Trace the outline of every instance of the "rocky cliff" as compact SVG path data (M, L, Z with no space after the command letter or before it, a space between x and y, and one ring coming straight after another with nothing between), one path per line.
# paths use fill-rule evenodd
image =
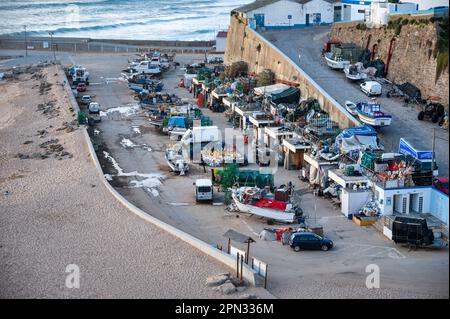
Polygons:
M362 47L366 47L374 53L374 58L381 58L386 64L390 47L392 52L388 70L387 78L396 83L410 82L415 85L421 90L423 99L429 96L439 96L443 104L448 108L449 102L448 92L449 88L449 81L448 62L444 63L444 68L438 67L438 57L439 50L438 42L440 29L439 24L441 20L428 16L423 17L401 16L389 22L387 26L376 28L369 28L363 23L338 23L333 27L330 35L331 39L354 43ZM448 43L447 46L447 55L443 58L448 61ZM441 73L439 68L443 69Z

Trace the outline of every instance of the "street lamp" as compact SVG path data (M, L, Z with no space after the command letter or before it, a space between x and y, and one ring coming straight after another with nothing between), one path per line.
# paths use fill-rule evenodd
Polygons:
M26 58L28 56L27 52L28 48L27 41L27 29L26 31L27 26L25 25L23 26L24 30L25 42Z
M51 38L51 47L53 51L54 61L56 60L56 55L53 44L53 38L54 32L50 31L48 32Z

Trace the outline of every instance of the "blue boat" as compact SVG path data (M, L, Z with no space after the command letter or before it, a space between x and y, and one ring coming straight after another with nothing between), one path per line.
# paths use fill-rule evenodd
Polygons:
M381 105L375 101L371 101L369 102L361 102L356 104L355 110L359 118L362 122L371 126L375 128L384 127L391 125L392 116L386 113L381 110Z

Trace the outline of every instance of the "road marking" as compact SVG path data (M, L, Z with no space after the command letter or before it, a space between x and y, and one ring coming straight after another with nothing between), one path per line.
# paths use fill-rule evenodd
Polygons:
M247 227L254 235L259 236L259 234L255 232L251 226L243 219L241 219L242 221Z

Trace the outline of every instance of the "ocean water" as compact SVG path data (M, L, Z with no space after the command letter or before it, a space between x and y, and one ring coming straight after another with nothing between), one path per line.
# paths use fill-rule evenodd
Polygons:
M27 34L31 36L48 36L49 31L54 32L54 36L67 37L77 37L133 39L168 40L210 40L214 38L217 31L226 29L229 23L230 11L238 6L254 1L252 0L71 0L67 1L45 0L0 0L0 34L23 35L26 26Z

